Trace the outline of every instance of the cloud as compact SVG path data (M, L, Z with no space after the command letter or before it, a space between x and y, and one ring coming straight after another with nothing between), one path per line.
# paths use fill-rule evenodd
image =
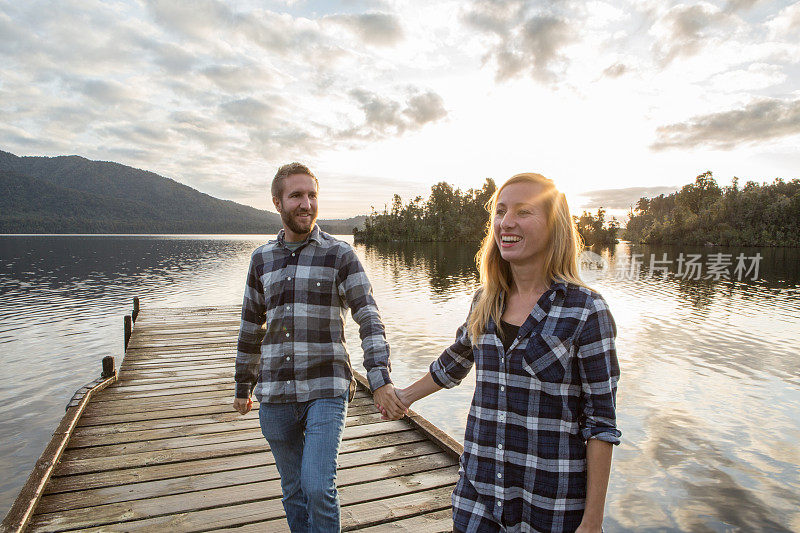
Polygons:
M443 100L438 94L429 91L425 93L412 96L408 101L407 106L403 113L409 120L412 125L416 126L416 129L430 122L434 122L445 117L447 114Z
M265 68L257 63L248 63L239 65L233 64L213 64L200 69L200 74L212 82L220 89L229 94L235 94L241 92L247 92L266 87L273 80L273 76L269 74Z
M579 205L585 208L602 207L609 209L626 209L635 204L640 198L645 197L651 198L662 194L667 195L678 190L680 187L668 186L653 186L649 187L634 187L615 189L605 189L589 191L580 194L581 197L587 199Z
M557 71L564 69L568 60L562 52L564 47L574 41L574 32L570 30L570 24L565 17L549 13L527 13L529 8L525 3L516 1L500 1L491 3L474 3L463 13L462 18L466 24L492 37L494 44L483 60L495 62L497 80L508 80L523 74L527 74L541 81L553 81L557 76Z
M761 0L729 0L726 10L730 12L749 9Z
M443 100L439 95L431 91L421 93L411 94L405 104L387 97L362 89L353 89L349 94L358 105L364 114L364 123L339 132L337 136L344 138L380 139L392 136L401 136L407 131L418 130L426 124L440 120L447 115Z
M664 67L679 57L689 57L698 53L712 38L714 31L730 20L729 15L719 10L716 6L706 3L698 3L693 5L680 4L667 11L656 23L656 33L660 34L660 38L654 45L654 50Z
M800 2L797 2L784 8L772 19L766 23L771 33L771 38L789 37L795 34L800 34Z
M231 101L220 104L220 115L225 119L235 124L250 126L255 126L267 124L273 119L276 110L274 106L251 97Z
M786 101L771 99L753 101L742 109L721 112L694 117L687 121L659 127L656 142L651 145L652 150L662 150L672 148L683 148L690 149L703 145L718 149L729 150L743 143L759 143L783 137L800 134L800 100Z
M611 78L616 78L621 76L625 74L628 70L625 64L619 63L615 63L607 68L603 71L603 76Z
M403 39L404 33L399 19L395 14L379 13L366 13L357 15L333 15L326 19L342 25L355 33L364 43L377 46L393 46Z

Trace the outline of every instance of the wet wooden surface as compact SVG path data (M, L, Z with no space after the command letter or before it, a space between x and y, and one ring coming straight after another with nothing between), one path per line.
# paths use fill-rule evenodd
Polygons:
M249 531L288 531L281 502L280 478L258 423L258 404L244 417L232 410L234 365L239 309L231 307L192 309L148 309L144 303L136 322L117 382L95 395L84 411L34 513L27 531ZM382 421L363 384L349 406L339 460L338 484L343 530L436 532L451 531L450 496L457 477L457 445L418 420Z

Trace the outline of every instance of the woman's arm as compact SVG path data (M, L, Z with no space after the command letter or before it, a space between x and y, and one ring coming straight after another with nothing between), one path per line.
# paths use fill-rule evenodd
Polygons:
M428 372L421 378L409 386L403 389L396 389L396 393L399 400L408 408L414 402L442 389L434 380L430 372Z
M584 514L581 523L575 533L601 532L603 519L605 501L611 466L613 444L596 439L590 439L587 443L587 454L586 459L587 467L587 489Z
M434 380L430 372L427 372L423 377L404 389L396 388L393 391L399 401L407 408L414 402L437 391L443 389ZM393 416L385 406L376 400L376 406L380 411L384 420L396 420L404 415L397 416Z

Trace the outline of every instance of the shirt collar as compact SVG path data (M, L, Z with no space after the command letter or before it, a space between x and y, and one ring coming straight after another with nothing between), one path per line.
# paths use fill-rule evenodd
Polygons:
M565 281L559 280L553 280L550 286L550 290L559 291L563 294L566 294L567 290L567 284Z
M306 240L316 242L317 244L321 244L321 237L320 233L321 231L318 225L315 223L314 227L310 233ZM285 230L281 229L277 236L276 242L281 246L285 246Z

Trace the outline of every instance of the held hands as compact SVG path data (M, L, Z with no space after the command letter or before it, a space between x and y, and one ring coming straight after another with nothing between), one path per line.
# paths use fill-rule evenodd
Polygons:
M233 404L234 409L242 415L247 414L252 408L253 403L251 398L235 398Z
M375 403L375 407L380 411L384 420L397 420L403 417L407 411L407 407L398 397L398 390L391 384L387 384L375 390L373 394L373 398Z

